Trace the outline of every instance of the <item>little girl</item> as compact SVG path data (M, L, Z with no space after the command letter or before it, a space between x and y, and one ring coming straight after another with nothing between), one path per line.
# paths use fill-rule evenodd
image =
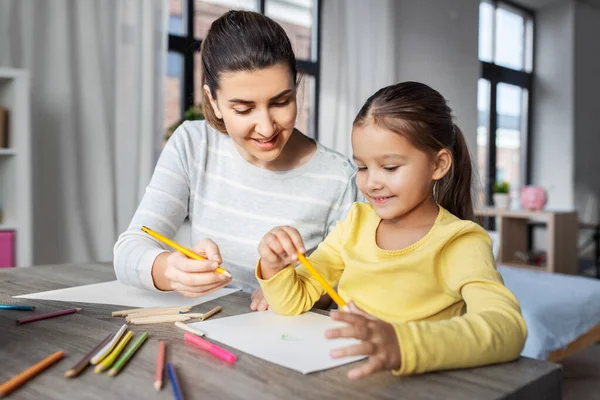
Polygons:
M357 379L383 369L391 369L396 374L405 375L437 370L472 367L513 360L519 356L525 341L526 329L517 300L505 286L495 267L490 238L482 228L472 221L473 211L471 196L471 159L462 133L453 122L451 111L442 95L422 83L406 82L381 89L367 100L354 121L352 136L353 157L358 168L356 184L369 203L355 203L346 219L342 220L310 256L309 261L332 286L337 285L341 297L350 303L350 313L332 312L332 319L347 322L347 326L327 331L327 338L357 338L361 344L334 350L331 355L335 358L360 355L368 355L369 361L348 372L349 379ZM293 268L298 252L305 253L302 237L295 228L285 226L272 229L261 241L256 275L272 310L281 314L299 314L309 310L325 291L304 267Z

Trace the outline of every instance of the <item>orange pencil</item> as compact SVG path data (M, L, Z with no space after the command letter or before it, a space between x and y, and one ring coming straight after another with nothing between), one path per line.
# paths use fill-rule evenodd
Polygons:
M156 391L160 391L162 389L164 369L166 346L164 341L159 341L159 348L158 352L156 369L154 385Z
M25 370L0 386L0 398L4 397L11 393L29 380L49 367L64 357L64 351L58 351Z
M310 263L305 257L304 255L298 252L297 255L300 262L316 280L320 283L323 288L336 303L339 307L341 311L347 311L347 304L331 286L325 280L319 273Z
M145 226L142 226L141 229L146 233L176 250L183 254L187 257L196 260L206 260L206 258L201 256L194 252L182 246L168 238L156 232ZM228 271L221 267L216 267L215 272L219 273L228 277L231 277L231 275Z

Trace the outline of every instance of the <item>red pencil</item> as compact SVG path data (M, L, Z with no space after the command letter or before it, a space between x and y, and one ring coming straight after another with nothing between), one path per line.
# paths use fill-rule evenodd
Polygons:
M16 324L23 324L40 320L66 315L70 314L75 313L81 310L81 308L70 308L72 309L67 309L39 315L24 318L16 320Z
M156 391L160 391L162 387L163 381L164 368L165 354L165 342L160 340L159 345L159 349L157 359L156 371L154 385Z

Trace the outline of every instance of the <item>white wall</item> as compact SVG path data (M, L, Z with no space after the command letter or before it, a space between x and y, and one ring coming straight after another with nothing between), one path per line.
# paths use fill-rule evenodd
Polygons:
M532 134L533 145L532 152L532 180L534 184L541 185L549 191L549 201L547 207L551 209L572 209L574 205L573 195L574 177L574 61L574 3L568 2L554 5L538 11L536 18L537 29L535 54L534 103Z
M396 60L398 81L410 80L423 82L437 90L447 99L457 118L457 124L465 135L474 159L476 148L477 112L477 84L480 73L480 64L478 58L478 42L479 2L475 0L429 0L425 1L399 0L396 3Z

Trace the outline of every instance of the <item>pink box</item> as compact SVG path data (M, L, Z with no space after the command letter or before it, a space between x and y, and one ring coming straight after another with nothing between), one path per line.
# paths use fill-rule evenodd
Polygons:
M0 231L0 268L5 267L15 267L15 235L14 231Z

